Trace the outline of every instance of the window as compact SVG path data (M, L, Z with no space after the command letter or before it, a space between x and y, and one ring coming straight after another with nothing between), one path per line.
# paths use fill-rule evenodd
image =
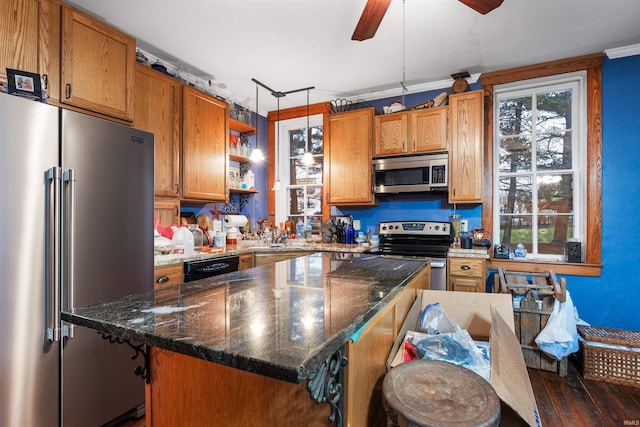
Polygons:
M285 120L281 121L279 128L279 138L277 174L285 191L276 193L276 224L282 223L289 217L294 224L302 223L306 232L311 229L312 233L319 233L321 228L323 203L322 196L323 174L323 118L321 114L309 117L309 127L311 136L309 147L312 153L315 163L309 166L303 165L302 160L303 156L307 150L307 117ZM295 228L293 232L297 234Z
M579 72L548 78L523 81L494 87L494 198L494 241L509 246L512 252L517 243L522 243L527 251L527 258L545 260L564 260L565 242L574 240L585 242L586 228L586 140L585 72Z

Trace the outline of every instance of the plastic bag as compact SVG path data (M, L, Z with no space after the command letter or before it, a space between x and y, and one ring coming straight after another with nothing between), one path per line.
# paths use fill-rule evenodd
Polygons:
M566 291L566 300L562 303L555 299L553 310L546 325L534 340L542 351L559 360L578 350L578 336L574 314L574 308L569 291Z
M421 315L420 327L429 334L451 333L460 329L456 322L449 318L438 302L432 304L428 304L424 309Z

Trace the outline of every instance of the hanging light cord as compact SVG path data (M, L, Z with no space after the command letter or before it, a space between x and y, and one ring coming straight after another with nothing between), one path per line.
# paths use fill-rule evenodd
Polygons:
M406 105L405 100L406 84L405 86L406 70L406 65L405 67L406 59L406 33L405 26L406 28L405 12L405 8L406 0L403 0L403 18L402 49L402 80L401 84L402 88L402 105Z

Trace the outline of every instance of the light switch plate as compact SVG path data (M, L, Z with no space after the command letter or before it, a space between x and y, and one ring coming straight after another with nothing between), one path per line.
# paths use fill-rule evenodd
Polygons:
M460 232L468 232L468 220L461 220L460 223Z

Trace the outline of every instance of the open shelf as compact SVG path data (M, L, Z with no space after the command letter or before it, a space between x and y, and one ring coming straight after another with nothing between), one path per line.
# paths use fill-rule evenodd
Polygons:
M256 128L252 126L243 122L230 118L229 119L229 128L231 131L235 131L241 133L255 132Z

